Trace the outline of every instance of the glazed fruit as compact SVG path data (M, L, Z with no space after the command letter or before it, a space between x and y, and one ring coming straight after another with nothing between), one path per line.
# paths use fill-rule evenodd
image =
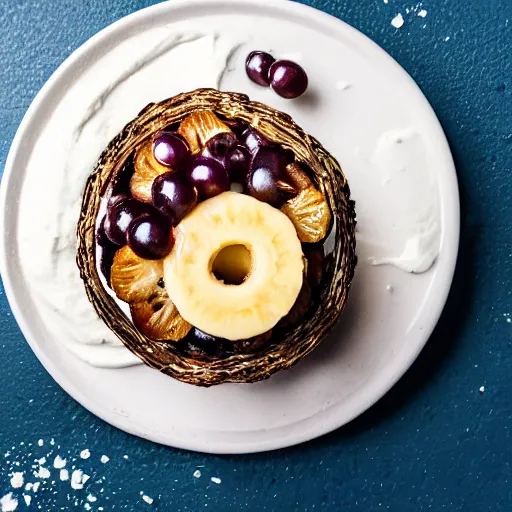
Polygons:
M169 172L159 176L154 182L152 188L152 194L153 204L168 217L170 221L173 225L177 225L196 205L198 198L197 190L184 173L178 172Z
M179 128L178 133L185 139L192 154L198 154L204 149L208 141L221 133L230 133L231 129L224 123L210 110L201 110L193 113L186 117L182 122Z
M178 167L181 161L185 158L189 151L187 146L182 138L175 134L170 132L162 131L155 136L153 140L153 153L156 160L164 166L174 169Z
M296 228L297 234L301 242L315 243L324 239L327 234L331 219L330 209L325 196L322 191L318 190L304 172L297 164L293 163L286 167L294 187L300 189L299 193L294 197L290 199L282 206L282 210L290 219Z
M204 157L197 157L194 161L189 171L189 179L196 188L201 200L213 197L230 189L230 183L229 176L224 166L215 159Z
M132 222L136 218L141 218L152 214L155 210L152 206L129 198L121 198L113 201L108 207L104 226L105 234L111 242L120 246L125 245L128 230Z
M263 146L268 146L273 145L268 139L255 129L251 127L249 127L241 133L240 141L251 153L253 155Z
M270 86L269 71L271 66L276 60L268 53L260 51L253 51L248 56L246 60L246 72L249 78L254 82L259 85L266 87Z
M146 215L136 219L131 224L127 233L127 241L134 253L143 258L150 260L154 260L161 259L169 253L174 243L170 222L164 216L159 213L154 213L151 215Z
M249 150L246 147L238 145L229 154L226 159L226 166L230 179L235 182L244 183L247 179L251 157Z
M186 338L182 340L182 347L184 352L190 357L194 359L201 360L226 357L232 349L230 342L226 340L212 336L196 328L192 328Z
M248 176L247 188L250 195L259 200L270 204L277 207L281 206L287 199L293 196L296 192L290 180L286 171L286 167L290 163L292 156L280 147L269 147L263 146L257 152L253 160L249 177Z
M191 328L190 324L183 319L170 299L165 288L163 276L163 260L151 261L137 256L130 247L126 246L116 252L111 271L111 286L119 299L130 304L130 309L134 322L138 329L152 339L177 341L185 337Z
M176 247L164 260L164 274L171 300L175 303L183 318L199 329L211 335L232 340L248 339L268 331L292 308L302 286L304 265L301 246L294 228L289 219L278 210L249 196L233 192L226 192L198 205L175 229ZM222 266L216 263L217 256L231 246L243 246L249 255L245 260L245 269L236 268L239 279L242 269L245 275L240 284L229 284L228 273L242 261L239 247L234 253L239 255L233 260L226 257Z
M142 301L147 299L158 287L159 280L163 278L163 261L149 261L136 255L130 247L126 246L116 252L112 266L111 273L111 286L117 297L123 301L129 303Z
M217 159L221 159L227 156L228 153L236 147L237 143L237 138L235 134L231 132L223 132L215 136L208 141L206 146L208 151L211 156Z
M142 143L136 151L134 159L134 172L130 180L130 191L134 198L138 200L150 203L152 198L151 191L152 184L156 177L169 171L169 168L157 161L153 153L153 142L149 139Z
M269 73L270 83L271 88L279 95L285 98L290 99L296 98L300 96L306 91L308 84L308 80L307 75L302 67L296 63L288 60L278 60L271 65Z

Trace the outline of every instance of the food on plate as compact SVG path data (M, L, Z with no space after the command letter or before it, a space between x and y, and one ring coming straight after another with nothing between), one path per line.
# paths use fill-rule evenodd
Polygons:
M98 314L132 352L149 365L181 381L206 386L227 382L255 382L293 365L314 349L337 320L345 304L355 266L355 212L348 185L337 161L313 138L304 132L289 116L238 94L201 89L149 105L110 143L87 182L78 229L78 263L86 290Z

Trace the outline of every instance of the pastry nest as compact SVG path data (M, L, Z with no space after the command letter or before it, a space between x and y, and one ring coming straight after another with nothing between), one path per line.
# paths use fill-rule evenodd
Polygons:
M355 211L348 183L338 163L315 138L309 135L286 114L260 103L251 101L245 94L222 92L212 89L200 89L178 95L159 103L150 104L111 141L100 157L85 186L81 212L77 227L77 262L87 295L98 315L131 352L135 354L147 365L183 382L200 386L209 386L225 383L250 383L269 378L273 374L291 367L314 350L337 321L346 303L357 259L355 252ZM228 119L236 118L254 127L270 140L295 153L296 161L306 164L312 171L312 178L316 186L323 191L328 201L333 220L330 235L334 242L334 248L325 259L324 278L319 296L303 321L283 334L281 338L258 353L233 355L226 358L212 361L191 359L178 352L173 342L153 340L142 334L122 311L100 280L96 258L96 220L102 198L128 158L139 144L167 126L181 121L192 112L207 109Z

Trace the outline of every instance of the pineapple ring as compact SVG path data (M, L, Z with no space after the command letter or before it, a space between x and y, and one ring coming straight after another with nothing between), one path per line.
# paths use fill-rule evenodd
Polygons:
M304 266L302 248L293 224L281 211L249 196L233 192L225 192L200 204L175 228L175 247L164 260L164 275L168 294L183 318L196 327L212 335L232 340L247 339L261 334L273 328L292 308L302 287ZM226 279L240 280L241 284L230 284L218 279L219 273Z

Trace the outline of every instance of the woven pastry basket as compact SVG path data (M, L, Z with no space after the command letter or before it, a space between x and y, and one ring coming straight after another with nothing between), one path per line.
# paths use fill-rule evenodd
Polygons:
M97 313L122 342L147 365L183 382L200 386L210 386L228 382L247 383L263 380L277 372L291 367L317 347L328 331L334 326L346 303L357 259L355 253L355 211L347 181L338 163L322 146L318 141L303 131L288 115L256 102L252 102L243 94L221 92L211 89L199 89L192 92L181 94L157 104L150 104L112 140L101 156L95 168L86 183L77 231L78 242L77 262L88 297ZM325 274L319 298L312 306L313 310L304 321L284 334L261 352L253 354L239 354L213 361L200 361L186 357L177 351L172 342L155 341L142 334L125 315L112 297L105 289L99 277L96 256L95 224L102 197L125 162L139 144L167 126L181 121L191 112L208 109L229 119L236 118L254 127L269 139L294 152L297 161L306 164L312 170L314 183L326 194L333 217L331 235L334 239L334 249L326 260Z

